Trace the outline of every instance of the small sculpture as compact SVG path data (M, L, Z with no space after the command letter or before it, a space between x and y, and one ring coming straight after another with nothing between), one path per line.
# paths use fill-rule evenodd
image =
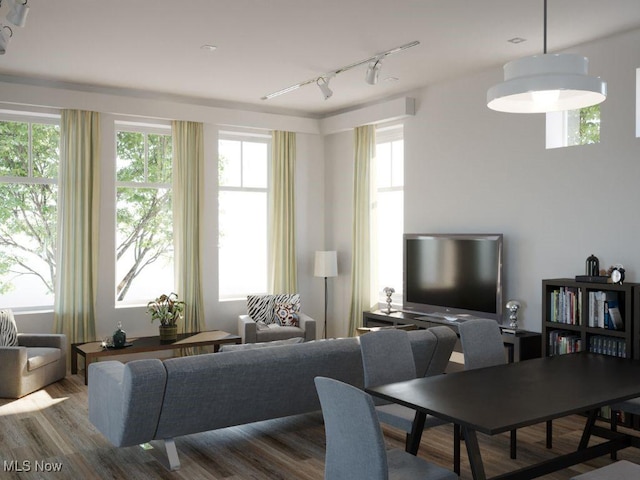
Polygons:
M383 291L386 295L386 299L387 307L386 313L389 314L395 312L391 309L392 299L392 294L396 292L395 291L394 288L390 287L385 287Z
M121 348L125 347L126 341L126 332L122 329L122 325L119 321L117 325L117 330L114 332L113 337L113 347L116 348Z
M520 302L514 300L510 300L506 305L507 310L510 312L509 318L510 322L509 327L513 329L518 329L517 322L517 313L521 306Z

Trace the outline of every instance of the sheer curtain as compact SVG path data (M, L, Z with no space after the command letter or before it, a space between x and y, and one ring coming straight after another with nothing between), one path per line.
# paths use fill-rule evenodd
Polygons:
M292 132L272 131L272 166L270 192L269 264L269 283L268 287L270 293L297 293L297 273L295 231L295 170L296 148L296 134Z
M184 333L203 331L207 328L205 323L200 259L201 243L201 226L203 222L202 210L203 202L204 154L203 123L180 121L172 121L173 149L173 181L172 185L174 252L176 291L185 304L183 328Z
M362 326L362 312L371 310L375 296L374 290L375 266L372 256L376 250L375 239L375 233L376 229L374 212L376 196L375 179L375 127L370 125L355 128L354 183L352 245L351 278L351 299L349 317L349 334L354 336L358 327Z
M69 344L96 340L95 315L97 292L100 180L100 128L99 113L74 110L63 110L61 115L60 142L60 160L58 186L58 207L56 269L54 301L54 332L66 334Z

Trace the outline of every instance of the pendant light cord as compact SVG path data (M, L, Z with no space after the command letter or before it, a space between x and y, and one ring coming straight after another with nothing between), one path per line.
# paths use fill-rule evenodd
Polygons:
M544 0L544 22L543 39L544 37L543 44L543 53L546 54L547 52L547 0Z

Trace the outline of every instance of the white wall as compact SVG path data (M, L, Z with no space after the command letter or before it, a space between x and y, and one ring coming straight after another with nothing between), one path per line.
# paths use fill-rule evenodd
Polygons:
M636 68L640 67L640 30L572 49L590 59L590 74L602 76L608 83L609 96L601 108L601 144L545 150L545 116L496 113L486 107L486 90L502 80L502 69L498 68L409 93L416 98L416 115L404 120L405 158L405 232L432 232L503 233L505 237L505 299L519 299L523 304L520 326L530 330L541 331L541 280L547 278L570 277L584 273L586 258L592 253L599 257L601 269L620 262L627 268L627 281L640 281L640 221L637 214L640 203L640 140L635 137L635 102ZM344 257L348 257L350 232L342 223L349 223L350 187L346 181L354 153L344 134L325 137L329 177L341 187L327 198L329 233ZM333 313L338 331L346 331L348 300L337 302ZM341 279L341 288L349 287L347 279Z

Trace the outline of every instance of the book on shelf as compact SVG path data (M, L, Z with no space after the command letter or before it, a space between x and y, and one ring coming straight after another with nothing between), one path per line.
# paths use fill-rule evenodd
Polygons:
M550 297L550 321L556 323L561 323L573 325L581 325L582 309L582 290L574 287L559 287L549 293Z
M576 275L575 277L575 281L577 282L596 283L608 283L610 277L608 276L600 276L580 275Z
M625 326L619 306L618 292L590 291L588 295L588 315L587 326L595 328L600 328L614 330L624 330Z

